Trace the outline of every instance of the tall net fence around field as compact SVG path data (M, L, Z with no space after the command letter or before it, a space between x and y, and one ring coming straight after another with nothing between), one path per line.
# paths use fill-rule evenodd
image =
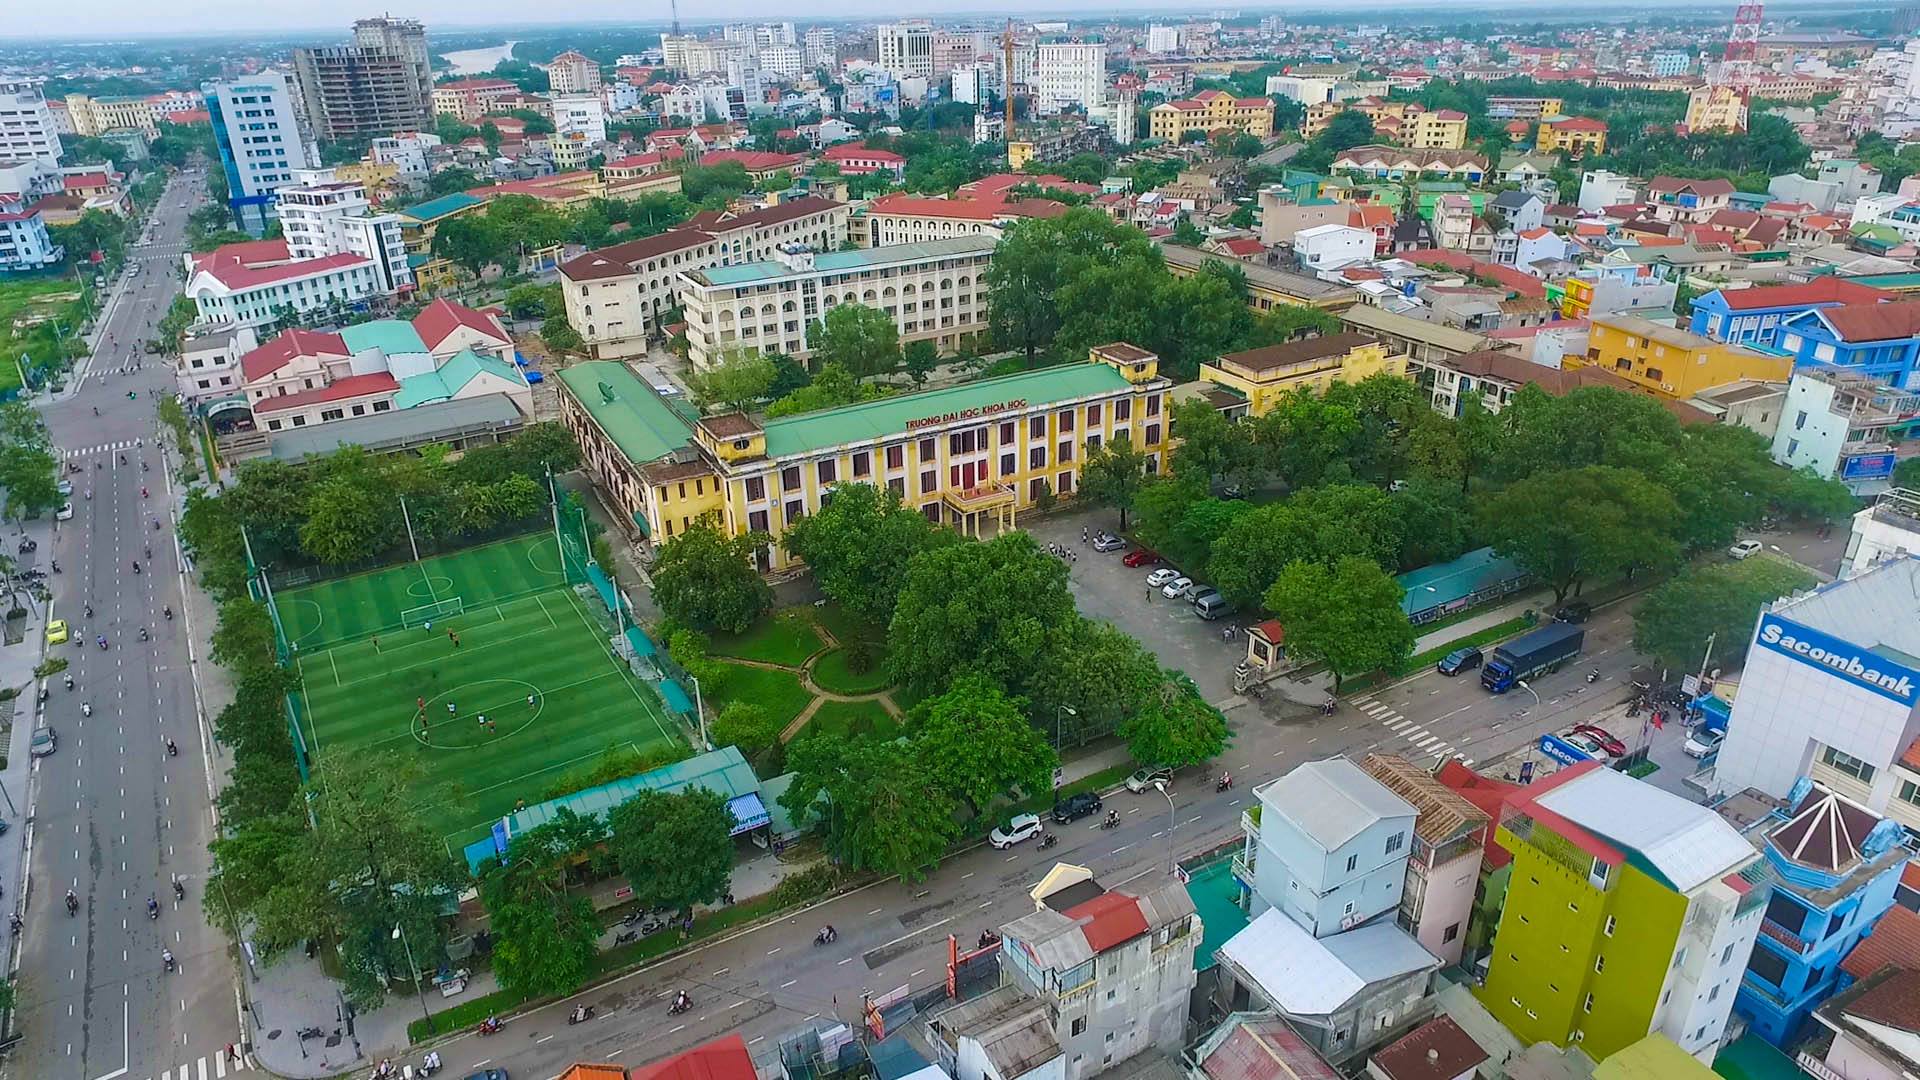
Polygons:
M264 569L273 588L289 590L341 580L421 561L436 556L443 556L548 531L552 524L545 513L487 529L446 537L418 537L417 546L402 541L375 555L348 563L326 564L305 561L289 556Z
M599 629L613 651L652 692L666 715L678 722L689 744L699 746L699 719L689 688L695 684L686 671L668 654L662 642L655 642L640 624L628 600L615 583L595 562L585 565L585 580L575 588L587 616Z
M266 607L273 630L277 663L284 667L293 666L295 654L284 627L279 608L266 574L249 562L249 591L251 596ZM284 701L290 740L298 773L303 783L311 780L311 763L306 737L307 724L304 705L297 691L287 692Z

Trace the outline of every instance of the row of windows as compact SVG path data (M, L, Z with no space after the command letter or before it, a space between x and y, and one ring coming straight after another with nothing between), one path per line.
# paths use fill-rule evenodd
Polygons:
M391 411L393 402L384 400L366 404L358 404L351 407L351 415L358 416ZM291 417L290 423L277 418L267 420L268 430L279 431L288 427L299 428L307 425L307 417L303 414L297 414ZM341 409L324 410L321 417L321 422L342 419L348 414Z

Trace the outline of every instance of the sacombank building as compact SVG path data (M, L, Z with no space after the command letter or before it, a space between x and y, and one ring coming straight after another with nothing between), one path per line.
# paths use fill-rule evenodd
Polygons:
M1920 679L1920 557L1887 560L1859 575L1771 605L1759 615L1723 743L1708 785L1717 796L1752 788L1782 799L1803 775L1898 822L1920 836Z

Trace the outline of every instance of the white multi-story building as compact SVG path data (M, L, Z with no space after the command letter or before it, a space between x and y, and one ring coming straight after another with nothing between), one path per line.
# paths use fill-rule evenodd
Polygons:
M678 83L661 96L659 110L664 118L682 118L694 125L704 124L709 119L704 96L699 86L687 83Z
M230 245L208 253L185 256L190 275L184 292L195 304L200 320L232 323L255 328L277 323L288 310L297 316L336 311L342 312L366 305L382 293L372 260L358 254L332 254L319 259L293 260L283 239Z
M589 94L597 92L603 83L599 64L575 50L569 50L554 57L547 66L550 88L553 94Z
M1790 378L1778 428L1773 433L1772 457L1789 469L1810 469L1820 476L1840 480L1856 495L1871 496L1887 489L1896 459L1893 431L1907 424L1920 409L1920 393L1891 387L1865 375L1832 366L1814 365L1797 369Z
M999 63L991 60L980 60L969 66L954 69L951 74L951 99L958 103L980 105L988 104L994 96L1003 93Z
M1326 224L1297 231L1292 239L1296 259L1301 269L1309 273L1331 273L1348 267L1369 264L1374 257L1377 238L1371 230L1338 224Z
M1183 28L1178 26L1165 26L1157 24L1151 24L1148 29L1145 47L1147 52L1157 54L1179 53L1183 47Z
M1873 505L1859 511L1853 516L1849 539L1838 575L1843 578L1862 572L1887 559L1903 559L1920 553L1920 491L1900 488L1893 488L1880 494Z
M1035 47L1034 83L1039 95L1039 108L1042 113L1058 112L1072 106L1086 111L1103 100L1106 86L1106 44L1098 42L1042 42Z
M899 79L911 77L931 78L933 74L933 30L930 23L921 20L882 24L876 27L876 52L878 64Z
M53 243L40 212L17 200L0 196L0 273L35 271L58 265L64 257L64 246Z
M795 45L770 45L760 47L757 56L760 69L766 74L785 79L796 78L807 70L803 50Z
M803 41L803 49L807 66L816 69L831 69L836 66L837 56L837 42L835 30L831 27L811 27L805 33Z
M373 212L363 183L338 180L335 168L297 170L294 183L279 190L279 216L291 260L315 260L338 254L354 254L366 258L372 265L380 292L395 293L414 285L398 214Z
M748 348L803 358L811 352L810 331L836 304L855 303L879 309L894 319L901 343L925 340L948 352L965 347L987 329L988 303L983 278L997 242L985 236L967 236L916 244L819 253L803 249L779 251L768 261L679 272L675 288L686 318L690 360L697 371L713 366L729 349Z
M429 152L443 143L437 134L414 132L377 138L371 141L369 152L372 161L377 164L394 166L398 179L407 182L425 181L430 173L428 158Z
M62 156L63 148L44 95L38 87L30 84L0 82L0 160L45 159L57 166Z
M606 111L603 103L597 95L579 94L575 95L555 95L551 99L555 132L559 134L579 134L595 145L607 140L606 123Z
M745 120L748 114L765 103L765 94L757 55L753 53L741 53L728 58L726 70L727 85L730 90L737 90L745 111L733 110L732 119Z
M1710 782L1712 794L1734 794L1751 787L1783 800L1802 776L1901 824L1913 835L1920 835L1920 708L1920 609L1920 556L1888 557L1846 579L1773 603L1759 614L1732 704L1726 738L1714 759Z
M1591 170L1583 173L1577 204L1583 212L1596 213L1606 206L1630 204L1639 198L1639 188L1635 178L1602 170Z
M275 192L293 182L295 171L305 169L318 158L305 138L296 107L293 81L283 73L265 72L243 80L205 84L203 91L228 189L230 207L241 227L256 234L264 231L267 220L274 216Z
M241 359L259 345L253 328L227 323L197 325L190 329L183 339L176 367L176 381L183 400L196 406L208 401L240 393L243 382Z

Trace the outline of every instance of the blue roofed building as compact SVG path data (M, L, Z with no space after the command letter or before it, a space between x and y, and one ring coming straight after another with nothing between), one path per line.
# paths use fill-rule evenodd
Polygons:
M1400 575L1395 579L1404 591L1402 606L1412 624L1420 625L1516 591L1528 583L1532 577L1512 559L1497 556L1490 546L1468 552L1449 562L1429 565Z
M1840 989L1843 979L1841 963L1893 905L1897 884L1909 854L1901 844L1903 826L1803 777L1784 804L1746 831L1750 837L1764 835L1763 851L1775 884L1733 1006L1748 1021L1749 1029L1777 1047L1796 1043L1814 1010ZM1738 805L1740 795L1722 806Z
M773 817L763 796L761 783L738 749L728 746L629 777L524 808L507 815L493 825L488 836L468 844L463 851L469 870L477 876L490 861L505 853L513 838L554 820L562 808L580 816L604 818L612 809L643 791L670 793L696 788L714 792L725 798L733 819L732 836L739 837L770 826Z

